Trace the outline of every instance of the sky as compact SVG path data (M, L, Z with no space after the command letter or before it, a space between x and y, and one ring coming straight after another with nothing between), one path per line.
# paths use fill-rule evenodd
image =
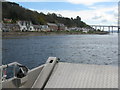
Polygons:
M60 14L64 17L75 18L78 16L80 16L82 20L83 21L88 24L91 25L117 25L118 7L118 1L120 0L59 0L61 1L57 0L28 0L30 1L26 0L8 0L11 1L15 2L17 3L24 7L34 11L42 12L46 14L49 12L49 13L53 13Z

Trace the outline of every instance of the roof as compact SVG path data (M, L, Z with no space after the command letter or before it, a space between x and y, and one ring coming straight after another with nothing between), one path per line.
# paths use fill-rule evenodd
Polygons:
M59 26L66 26L64 24L60 23L56 24Z
M51 76L50 77L45 87L46 88L118 88L118 67L116 66L100 65L91 65L83 64L79 64L65 63L61 62L57 64L54 69Z
M37 28L41 28L41 26L39 25L33 25L33 27Z
M57 26L57 24L51 23L47 23L47 25L52 26Z

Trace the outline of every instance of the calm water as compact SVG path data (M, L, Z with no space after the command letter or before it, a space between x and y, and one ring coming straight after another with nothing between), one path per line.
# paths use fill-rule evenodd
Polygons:
M38 36L20 37L15 37L7 39L3 39L3 64L4 64L16 61L20 63L29 67L29 68L33 68L44 63L46 63L45 62L49 56L59 57L61 60L62 61L66 62L79 63L88 64L107 65L117 65L118 61L118 38L117 34L113 34L109 35L74 35L48 36Z

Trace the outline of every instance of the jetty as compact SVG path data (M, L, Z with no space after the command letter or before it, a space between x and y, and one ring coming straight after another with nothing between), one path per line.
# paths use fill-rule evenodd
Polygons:
M14 77L7 79L4 76L2 82L2 87L5 88L38 88L42 89L53 88L118 88L118 68L117 66L103 65L98 65L82 64L74 63L60 62L58 58L54 57L49 57L45 64L42 65L37 67L30 70L25 66L23 66L20 64L16 62L7 65L3 65L2 68L4 69L12 65L16 67L17 67L18 65L19 69L17 73L14 67Z

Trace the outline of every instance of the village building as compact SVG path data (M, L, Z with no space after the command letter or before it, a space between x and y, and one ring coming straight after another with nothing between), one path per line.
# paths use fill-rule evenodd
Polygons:
M41 31L41 26L39 25L33 25L34 29L34 31Z
M86 28L82 28L82 32L86 33L89 32L90 29Z
M76 28L76 31L83 31L82 28L78 27L80 28Z
M2 20L6 23L11 23L12 21L12 19L3 18L5 19Z
M31 21L18 21L17 24L19 25L20 29L20 31L34 31L34 28Z
M47 23L47 24L50 29L50 31L57 31L58 29L58 25L53 23Z
M73 28L69 28L68 31L80 31L86 33L90 31L90 29L89 28L85 28L75 27L71 27Z
M16 31L14 32L20 31L20 28L18 24L11 24L10 30L11 29L12 31Z
M34 26L32 25L28 25L30 26L27 26L28 31L35 31Z
M61 31L68 30L66 26L63 24L57 24L51 23L47 23L47 25L33 25L31 21L18 21L14 24L8 23L3 23L2 31L6 32L13 31Z
M48 25L41 25L41 31L51 31Z
M58 26L58 31L64 31L66 27L65 26L64 24L57 24Z
M69 31L76 31L77 29L77 27L73 27L69 28Z
M7 25L3 24L2 25L2 31L5 32L9 32L10 30L10 29Z
M2 31L5 32L16 31L20 31L20 29L19 25L15 24L2 24Z
M69 30L67 26L65 26L65 30L68 31Z

